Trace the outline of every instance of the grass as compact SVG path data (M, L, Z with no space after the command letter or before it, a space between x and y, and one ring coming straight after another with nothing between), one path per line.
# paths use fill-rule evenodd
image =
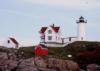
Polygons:
M47 56L59 57L57 58L67 59L71 59L69 58L68 57L67 55L69 54L73 55L73 59L72 57L73 60L77 55L79 52L83 52L88 50L89 48L93 48L99 46L100 44L100 42L95 42L81 41L83 42L76 41L78 42L74 42L70 44L65 47L61 47L55 48L51 47L47 47L49 51L49 55ZM18 51L18 52L20 55L23 51L23 57L26 58L34 57L35 53L34 55L34 46L30 46L32 47L21 47Z

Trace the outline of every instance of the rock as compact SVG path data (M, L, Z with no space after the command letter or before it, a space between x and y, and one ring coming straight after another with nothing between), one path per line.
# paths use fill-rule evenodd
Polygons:
M7 66L8 70L12 70L17 67L18 61L10 60L6 61L8 62Z
M57 69L53 69L43 68L39 68L38 67L39 71L59 71Z
M16 67L18 62L16 61L16 57L13 57L16 55L13 53L9 53L7 48L4 48L0 48L1 49L4 51L5 50L6 51L6 49L7 49L7 52L3 52L0 52L0 67L1 71L10 71ZM9 55L10 54L12 55Z
M8 62L7 64L7 62L8 58L7 53L1 52L0 53L0 68L1 70L5 70L7 67Z
M67 64L68 71L69 70L76 71L80 71L80 69L77 63L73 61L69 60L66 60Z
M58 59L54 58L49 58L48 61L48 67L51 68L56 68L60 69L60 70L68 68L65 66L67 66L67 62L66 64L65 60Z
M47 66L47 60L44 59L40 57L35 57L34 61L36 65L36 66L44 68L48 67Z
M48 67L51 68L57 68L59 70L63 71L68 70L79 71L80 69L77 63L73 61L69 60L65 60L53 58L49 58L48 63Z
M8 59L7 53L3 52L0 52L0 57L1 61L3 59Z
M96 64L91 64L87 65L87 71L100 71L100 66Z
M0 52L0 71L70 71L68 70L73 71L79 71L80 70L81 71L77 63L73 61L70 60L66 60L54 58L50 57L52 58L44 57L38 57L40 56L32 58L24 59L20 57L19 58L17 54L17 50L14 51L14 49L1 48L0 46L0 50L3 52Z
M38 71L38 70L34 63L34 58L30 58L28 59L22 60L18 66L16 71Z

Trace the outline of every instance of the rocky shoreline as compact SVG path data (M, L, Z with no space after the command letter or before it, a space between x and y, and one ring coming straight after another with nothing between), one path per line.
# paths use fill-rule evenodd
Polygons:
M6 53L2 52L0 52L0 60L1 58L0 63L0 71L66 71L71 70L76 71L80 71L80 69L77 63L73 61L67 60L58 59L54 58L49 58L37 57L26 59L21 59L17 60L15 57L14 59L12 55L11 58L8 58Z
M81 69L80 70L79 64L78 66L77 62L70 60L59 59L51 57L39 57L39 56L28 58L26 59L21 56L23 55L18 55L16 50L10 49L4 47L0 47L1 52L0 53L0 71L86 71Z

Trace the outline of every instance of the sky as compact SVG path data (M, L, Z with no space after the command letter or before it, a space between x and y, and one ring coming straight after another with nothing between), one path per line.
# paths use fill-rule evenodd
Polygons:
M61 27L61 33L63 37L74 36L78 35L77 34L77 28L76 19L77 21L79 17L82 16L87 20L86 29L86 36L88 41L100 41L100 0L0 0L0 42L1 42L9 37L13 37L21 44L19 45L26 46L36 45L38 44L40 40L40 36L39 31L40 30L42 26L49 26L53 24L54 24Z

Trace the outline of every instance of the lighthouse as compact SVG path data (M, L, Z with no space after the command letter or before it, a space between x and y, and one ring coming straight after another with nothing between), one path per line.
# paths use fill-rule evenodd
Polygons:
M77 40L80 41L85 41L86 40L85 27L85 26L87 22L84 18L84 17L81 16L76 22L78 25L77 36Z

